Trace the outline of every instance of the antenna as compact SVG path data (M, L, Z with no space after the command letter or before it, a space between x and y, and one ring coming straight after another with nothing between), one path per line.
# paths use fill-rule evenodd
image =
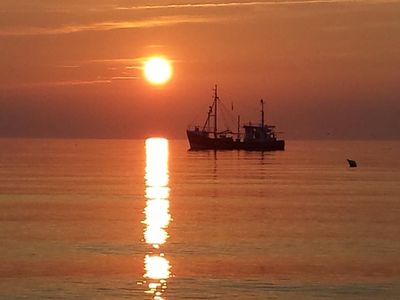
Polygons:
M237 139L240 140L240 115L238 115L237 122L237 133L238 131Z
M264 100L262 99L260 100L261 106L261 123L263 129L264 127Z
M219 98L217 92L218 92L217 85L215 85L214 92L214 105L215 109L214 114L214 138L217 138L217 128L218 124L217 119L217 114L218 108L217 110L218 102Z

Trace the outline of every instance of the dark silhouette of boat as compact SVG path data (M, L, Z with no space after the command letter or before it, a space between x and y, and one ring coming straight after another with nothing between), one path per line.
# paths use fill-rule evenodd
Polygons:
M218 131L218 107L220 100L217 91L217 86L215 86L214 93L214 99L212 104L209 109L207 118L203 127L197 126L186 131L190 146L190 150L207 150L211 149L216 150L237 150L260 151L268 151L285 150L285 141L278 139L275 127L265 124L264 119L264 101L260 100L261 106L261 124L257 125L248 124L243 126L244 130L243 138L240 129L240 116L238 116L237 132L236 133L229 130ZM213 124L211 127L211 122L213 119Z

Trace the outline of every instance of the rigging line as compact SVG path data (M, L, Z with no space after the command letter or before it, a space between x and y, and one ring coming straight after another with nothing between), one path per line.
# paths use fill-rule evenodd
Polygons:
M227 122L225 112L224 110L221 110L221 114L223 121L225 127L229 130L230 130L230 126Z
M224 109L225 105L222 103L221 102L220 109L220 114L222 118L223 122L224 120L224 124L226 127L226 118Z
M191 126L197 126L199 122L198 122L200 114L204 113L202 111L198 111L197 113L190 123Z
M234 95L234 94L228 91L224 91L224 93L226 93L231 100L230 103L230 104L235 108L230 110L233 111L240 112L243 110L247 109L256 111L257 109L257 107L252 105L247 105L248 100L247 102L246 97L244 101L243 102L243 97L238 98L237 94Z
M229 118L231 119L231 123L234 124L234 122L232 122L233 118L231 115L231 114L226 107L226 106L219 96L219 110L222 121L223 119L223 124L226 128L230 130L231 124L229 124ZM230 117L228 118L227 119L227 114Z
M200 126L202 122L202 121L199 122L200 115L203 115L204 114L204 110L200 109L201 110L197 110L197 112L195 116L192 120L190 124L194 126ZM207 110L206 110L208 113L208 110L210 106L211 105L207 105Z
M240 105L246 109L246 108L252 111L258 111L259 109L259 107L254 105L250 105L246 103L248 102L241 102Z
M231 128L233 123L229 121L229 119L227 117L225 112L223 112L222 115L223 115L223 119L225 127L227 127L229 129Z
M257 112L259 111L259 106L254 105L250 105L247 103L257 103L253 101L244 100L246 101L241 101L236 98L228 91L224 91L225 95L226 93L230 99L235 99L235 101L230 102L235 104L235 110L246 116L246 113L244 112L248 111L252 117ZM247 116L246 120L248 118Z
M236 96L228 91L225 91L224 89L224 94L228 95L228 97L230 100L230 105L233 106L234 106L235 103L235 107L238 102L236 98L235 98ZM233 111L233 109L230 110Z
M227 94L230 100L231 99L235 99L235 95L228 91L224 91L224 94Z
M229 121L233 124L235 124L235 120L233 116L232 115L232 114L227 108L224 103L220 103L222 104L222 108L225 110L221 110L229 116Z

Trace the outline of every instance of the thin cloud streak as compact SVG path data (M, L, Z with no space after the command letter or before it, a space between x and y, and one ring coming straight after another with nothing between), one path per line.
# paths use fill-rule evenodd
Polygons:
M170 26L187 23L209 23L223 21L225 18L217 18L185 16L173 16L171 17L163 17L138 21L128 21L116 22L112 21L108 22L102 22L87 24L70 25L54 28L36 27L18 28L14 28L0 30L0 36L18 36L41 35L51 35L68 34L87 31L106 31L122 29L129 29L150 28L155 27Z
M8 89L29 88L51 87L72 86L88 85L103 84L111 84L113 80L111 79L100 79L96 80L79 80L57 81L40 82L30 83L23 83L14 85L0 86L1 89Z
M126 66L125 68L128 70L141 70L144 68L140 66Z
M140 77L134 76L117 76L113 77L110 79L115 80L135 80L139 78Z
M106 63L104 64L111 63L130 64L142 61L142 58L109 58L105 59L94 59L86 61L84 62L87 63Z
M77 69L81 67L80 65L63 65L59 66L56 66L60 68L71 69Z
M7 86L0 86L0 89L27 88L46 87L51 87L74 86L91 85L102 84L111 84L115 81L119 81L134 80L141 79L137 76L114 76L112 77L106 77L93 80L77 80L55 81L40 82L30 83L23 83L15 85Z
M124 68L128 70L139 70L143 69L142 66L145 61L149 59L149 56L143 56L145 57L129 58L119 58L99 59L95 59L86 61L83 63L106 64L114 64L125 65ZM167 58L170 62L175 63L180 62L182 61L170 58Z
M143 5L124 7L121 6L113 8L116 10L141 10L164 9L171 9L194 8L207 8L230 7L257 6L272 5L290 5L313 4L324 4L347 3L349 2L354 3L399 3L399 0L303 0L295 1L289 0L287 1L265 1L243 2L237 2L215 3L190 3L178 4L156 5Z

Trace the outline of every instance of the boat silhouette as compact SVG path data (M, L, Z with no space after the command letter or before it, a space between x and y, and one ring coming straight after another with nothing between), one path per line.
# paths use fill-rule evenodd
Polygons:
M264 117L264 101L260 100L261 108L261 124L257 125L254 125L250 123L244 125L244 135L240 131L240 116L238 116L237 132L233 132L228 129L221 131L218 130L218 108L220 101L218 94L217 84L214 89L214 97L213 102L209 109L206 121L202 127L198 126L191 128L186 131L188 140L190 145L190 150L207 150L211 149L216 150L237 150L260 151L268 151L285 150L285 141L278 138L275 130L275 126L265 124Z

